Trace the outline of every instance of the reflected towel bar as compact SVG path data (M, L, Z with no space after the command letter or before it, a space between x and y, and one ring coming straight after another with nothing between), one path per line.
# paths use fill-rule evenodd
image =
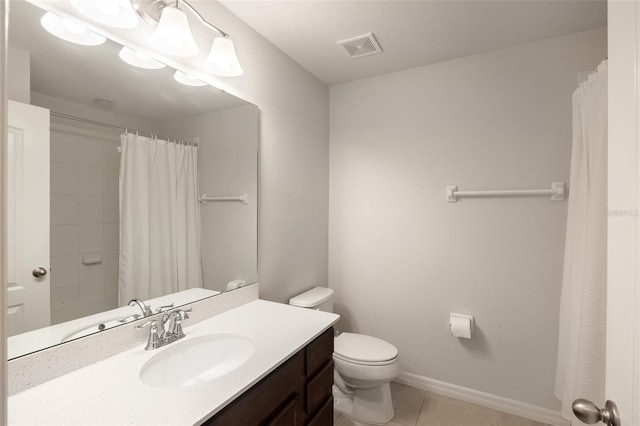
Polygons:
M487 196L492 197L497 196L501 197L506 196L549 195L552 201L565 201L565 182L551 182L551 189L536 189L514 190L496 190L474 191L459 191L457 186L451 185L446 187L446 201L451 203L456 202L458 197L478 197Z
M201 203L205 204L212 201L238 201L243 203L241 204L248 204L248 197L247 193L243 193L239 196L226 196L214 197L210 197L206 194L202 194L199 200Z

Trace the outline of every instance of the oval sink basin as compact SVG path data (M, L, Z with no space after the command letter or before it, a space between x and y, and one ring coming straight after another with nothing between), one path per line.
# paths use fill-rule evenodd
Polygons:
M159 387L185 387L203 383L227 374L244 364L255 353L255 344L248 338L238 334L228 334L223 333L197 337L187 340L172 343L145 363L140 372L140 378L142 382L150 386Z

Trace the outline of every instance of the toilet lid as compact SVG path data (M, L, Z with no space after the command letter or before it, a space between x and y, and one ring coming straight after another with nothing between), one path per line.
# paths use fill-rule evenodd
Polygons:
M345 332L336 337L334 341L334 353L340 357L347 360L352 360L358 362L377 362L393 360L397 357L398 353L397 349L391 344L381 339L370 336Z

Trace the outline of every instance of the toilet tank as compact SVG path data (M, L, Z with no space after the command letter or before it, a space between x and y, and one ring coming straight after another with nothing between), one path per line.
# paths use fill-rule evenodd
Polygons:
M289 300L289 304L294 306L314 309L327 312L333 312L333 290L326 287L314 287L314 288L294 297Z

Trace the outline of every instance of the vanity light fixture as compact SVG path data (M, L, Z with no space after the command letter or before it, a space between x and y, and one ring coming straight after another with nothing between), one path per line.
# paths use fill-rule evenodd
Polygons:
M220 34L214 38L212 46L204 64L207 69L216 75L232 77L242 75L243 71L236 54L234 45L229 35L210 23L190 4L184 0L130 0L132 7L144 21L156 27L151 37L152 44L162 52L176 56L195 56L199 53L199 49L193 37L185 10L189 11L197 20L199 25Z
M197 78L178 70L174 75L174 79L180 83L185 85L197 87L202 86L206 86L207 84Z
M223 76L239 76L243 74L243 71L237 58L235 51L234 45L231 39L223 36L223 37L215 37L210 53L204 63L206 68L215 74Z
M151 43L159 50L165 53L176 56L187 57L195 56L199 53L199 49L194 39L189 26L188 19L184 11L175 6L165 6L161 12L161 17L156 28L151 37Z
M134 11L129 0L70 0L71 5L79 12L85 16L93 20L108 26L118 28L135 28L138 24L138 17Z
M163 69L166 65L154 59L147 55L132 49L128 47L124 46L120 51L119 56L122 60L130 65L140 68L147 69Z
M69 42L82 45L95 46L103 44L106 40L106 38L87 29L83 26L77 23L49 12L47 12L41 19L41 25L50 33L57 37Z

